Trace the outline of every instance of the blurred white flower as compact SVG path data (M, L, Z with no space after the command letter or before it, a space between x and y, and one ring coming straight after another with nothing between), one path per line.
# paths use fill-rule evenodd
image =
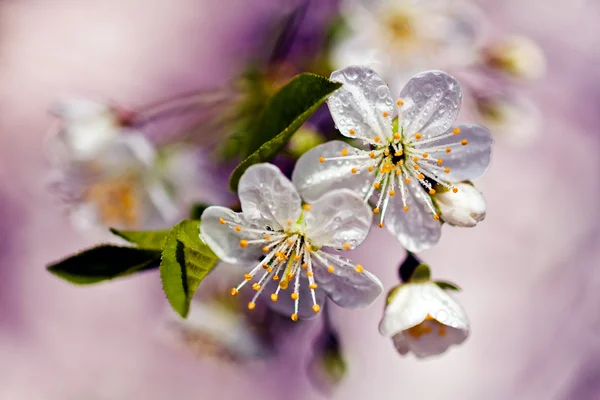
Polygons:
M252 270L244 276L244 281L230 291L235 296L246 284L255 279L252 288L257 292L248 304L249 309L255 309L257 299L265 289L271 293L272 307L283 314L289 314L294 322L299 318L310 318L320 311L326 294L338 305L348 308L367 307L380 295L383 289L380 281L361 266L323 250L327 248L334 250L350 250L359 245L366 237L370 229L372 213L359 196L348 190L340 190L329 193L310 205L301 206L301 199L292 183L272 164L256 164L247 169L240 180L238 192L243 213L236 213L227 208L214 206L208 208L202 213L201 237L222 261L234 264L253 265ZM293 285L289 295L279 295L286 292L289 285Z
M78 228L87 229L100 225L131 229L148 229L167 226L175 222L180 214L166 183L162 177L155 148L141 133L128 129L119 123L121 116L110 107L83 101L71 101L60 106L61 130L48 141L49 158L52 164L52 186L69 205L73 224Z
M472 63L476 56L475 46L478 32L475 22L476 11L470 3L457 0L347 0L342 3L342 14L351 33L333 49L332 60L334 67L339 68L349 65L369 65L378 71L390 84L395 91L406 83L409 77L419 71L433 68L463 66Z
M442 354L452 345L458 345L465 341L469 334L469 322L463 309L446 290L440 288L435 282L430 281L405 283L393 289L388 298L388 302L379 329L383 336L392 338L397 351L403 355L411 352L418 358L422 358Z
M546 69L546 59L543 51L536 42L527 37L521 36L508 36L487 45L482 49L483 60L482 63L488 67L514 77L526 79L535 79L543 75Z
M431 196L435 194L434 184L454 193L460 191L453 183L478 178L486 172L489 163L492 143L490 132L484 127L472 124L452 126L460 110L462 95L458 80L443 72L431 71L414 76L402 90L399 98L395 103L398 107L398 125L393 121L394 105L389 88L371 68L352 66L335 72L330 76L333 81L342 82L343 86L328 98L328 106L337 127L344 136L359 139L371 149L359 149L341 141L331 141L308 151L298 161L292 178L301 195L308 201L313 201L335 189L348 188L357 191L368 201L374 196L376 202L375 213L380 215L380 227L386 226L409 251L416 252L429 248L438 242L441 231L441 224Z
M458 189L457 194L443 189L436 192L433 197L440 212L440 216L442 220L454 226L469 227L473 227L485 218L486 210L486 203L484 197L471 183L465 182L454 184Z

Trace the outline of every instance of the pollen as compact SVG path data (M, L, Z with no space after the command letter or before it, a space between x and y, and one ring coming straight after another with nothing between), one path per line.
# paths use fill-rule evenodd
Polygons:
M346 148L342 150L341 153L342 156L347 156L348 154L348 149Z
M389 115L389 113L387 112L383 112L382 114L384 118L387 118Z
M373 211L375 214L379 213L380 209L377 207L373 209Z
M409 207L408 206L404 206L404 208L403 208L406 213L409 209Z
M430 195L433 195L437 192L433 189L430 189L429 192Z
M418 170L419 168L418 164L415 164L414 166L414 170Z
M398 99L396 103L398 106L402 106L404 103L402 100Z
M400 151L396 151L394 154L394 156L398 157L402 156L403 153L402 150L398 150Z
M253 290L257 291L260 290L261 286L260 284L256 283L255 282L252 286Z
M314 304L312 307L312 310L316 313L318 313L320 310L320 306L318 304Z
M399 168L398 170L397 168L396 173L397 176L401 174L401 170Z
M390 190L389 193L390 196L395 196L395 190Z
M300 261L301 257L299 255L295 255L294 257L294 261Z
M380 188L380 184L381 183L378 182L374 183L374 187L375 189L379 189Z
M354 129L350 129L349 132L350 135L355 135L356 131Z
M379 223L378 225L381 229L382 227L383 229L384 225L383 223Z
M415 137L418 141L419 140L422 138L422 134L420 133L416 133Z
M400 133L397 132L393 134L393 138L396 140L400 140L401 138L401 137Z
M374 159L375 157L375 155L373 151L372 150L369 154L370 158Z
M428 154L426 153L425 152L422 156L423 159L427 159L428 158Z
M389 156L390 152L389 149L387 149L384 151L384 155L386 156Z
M297 300L299 298L299 294L297 292L293 292L290 297L291 297L292 300Z
M314 274L310 271L309 270L306 274L307 277L312 277L313 275Z
M292 225L293 221L291 219L287 219L289 220L286 220L286 223L289 227L289 225Z
M350 250L351 247L349 243L345 243L344 242L343 247L345 250Z
M381 140L380 136L375 136L374 139L375 142L378 143L381 141Z
M468 140L464 139L460 141L461 145L466 146L468 144Z
M303 263L301 266L303 270L304 269L306 270L308 268L308 264L307 263Z
M313 283L309 285L309 288L313 290L317 289L318 285L315 283Z
M443 159L439 158L441 159L437 159L437 163L438 165L442 165L443 163Z
M270 297L273 302L276 302L278 299L278 295L276 293L272 293Z
M230 292L231 296L236 296L239 292L237 288L232 288Z
M288 245L291 246L295 243L295 241L291 239L288 239L287 242Z
M304 211L310 211L312 207L310 204L304 204L302 208L303 208Z
M307 251L312 251L312 246L308 243L307 244L306 242L305 247Z
M444 172L447 173L451 172L450 171L450 168L445 168Z
M436 214L434 214L433 217L435 220L439 220L439 216Z
M406 185L407 184L410 184L411 180L408 176L405 180Z
M279 287L284 290L286 290L288 287L288 282L285 280L281 280L280 284L279 282Z
M237 232L239 232L243 229L239 226L237 226L233 229Z
M418 179L422 180L423 178L424 180L424 175L421 173L418 175Z
M358 168L352 168L351 171L353 174L356 174L358 170L356 169Z
M268 234L264 236L264 239L268 241L272 240L271 239L270 234L269 236Z
M273 278L274 281L278 281L279 280L279 276L278 275L274 275Z
M252 280L252 275L248 273L244 275L244 279L248 281Z
M454 127L453 133L454 135L458 135L461 131L460 128L456 127L455 129Z
M413 156L413 161L416 162L420 161L419 160L419 159L416 155L414 158Z
M364 269L364 268L361 264L355 266L355 271L358 273L362 273Z
M324 163L325 161L325 159L322 155L319 159L320 163Z
M274 268L270 267L268 269L267 267L267 272L270 273L274 270L272 269Z
M374 168L373 166L370 166L368 169L369 172L373 172Z
M452 151L451 148L449 148L449 147L445 149L446 153L450 153Z
M265 270L268 270L269 268L270 267L266 264L262 264L262 268Z
M458 188L455 187L452 189L453 193L457 193L458 192Z
M334 272L335 269L333 265L329 265L327 269L328 273L330 273L330 274Z
M226 224L226 222L223 218L219 218L219 222L222 224Z
M257 305L253 302L249 302L247 307L248 307L249 310L253 310L256 306Z
M269 251L269 247L266 246L262 248L262 250L265 254L266 253Z

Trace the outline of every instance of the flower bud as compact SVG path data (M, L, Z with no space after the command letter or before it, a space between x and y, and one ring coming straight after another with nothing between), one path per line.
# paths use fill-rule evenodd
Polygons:
M437 206L439 207L441 219L453 226L472 227L485 218L486 208L486 203L481 193L470 183L464 182L455 185L459 192L447 191L438 191L434 196Z
M498 70L508 75L519 78L528 79L534 79L538 78L545 72L546 66L546 59L544 53L537 43L527 37L519 36L510 36L488 46L483 50L484 62L488 67Z

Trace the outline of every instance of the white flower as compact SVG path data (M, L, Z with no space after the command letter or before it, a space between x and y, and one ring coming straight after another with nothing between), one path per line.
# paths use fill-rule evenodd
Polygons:
M174 223L179 216L179 211L174 202L165 182L161 179L156 151L152 144L139 132L119 128L116 115L112 114L109 107L81 101L72 101L61 108L62 128L58 134L50 139L48 146L53 169L52 186L70 206L71 215L73 223L77 228L87 229L100 225L131 229L149 229L161 227Z
M522 36L509 36L488 45L482 50L483 58L483 63L489 67L500 71L517 78L530 79L535 79L543 75L546 69L546 59L543 51L538 44L529 38Z
M361 193L367 202L377 191L375 212L380 216L380 227L386 226L408 251L417 252L432 246L439 241L441 229L438 213L430 196L436 192L433 186L438 185L457 194L459 190L453 182L476 179L486 172L490 159L492 139L486 127L471 124L452 126L460 110L462 96L458 80L443 72L431 71L414 76L402 90L398 100L394 102L388 87L373 70L367 67L352 66L332 73L331 79L344 85L329 97L328 106L338 129L345 136L362 140L370 149L359 149L341 141L332 141L316 147L301 157L293 174L294 183L303 197L309 202L335 189L349 188ZM398 107L398 127L393 122L395 103Z
M446 190L439 191L434 194L435 203L439 209L441 219L451 225L465 227L472 227L485 218L486 210L486 202L482 195L471 183L456 183L455 186L458 190L457 194Z
M441 66L445 68L468 65L476 59L475 47L477 35L475 12L474 8L466 2L454 0L346 0L343 4L342 12L351 33L348 38L340 42L333 52L333 63L338 69L348 65L370 65L389 81L393 89L398 90L415 72Z
M227 263L253 265L251 271L244 276L244 281L230 291L234 296L247 284L254 280L252 288L257 292L249 303L247 308L254 309L257 299L263 291L270 292L273 308L282 313L288 313L294 321L300 318L309 318L319 311L326 295L338 305L348 308L364 307L370 305L383 290L379 280L360 265L356 265L349 260L323 250L350 250L359 245L368 235L373 215L361 198L348 190L332 191L310 205L301 206L301 199L291 182L275 166L268 164L257 164L247 169L240 180L238 192L243 213L236 213L225 207L211 206L205 210L201 219L201 237L220 259Z
M469 335L469 322L463 309L448 293L432 281L418 283L405 283L393 290L388 299L388 303L379 327L380 332L383 336L392 338L399 353L404 355L412 351L418 359L443 353L452 345L461 344Z

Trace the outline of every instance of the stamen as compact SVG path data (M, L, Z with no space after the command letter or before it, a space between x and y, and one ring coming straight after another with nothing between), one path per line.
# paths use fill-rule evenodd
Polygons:
M383 112L382 114L384 118L387 118L389 115L389 113L387 112Z
M454 127L453 133L454 135L458 135L461 131L460 128L456 127L455 129Z
M223 218L219 218L219 222L222 224L226 224L226 222Z
M466 146L468 144L468 140L464 139L460 141L461 145Z
M358 264L357 266L356 264L355 271L358 273L362 273L364 269L364 267L362 265Z
M396 103L398 106L402 106L404 103L402 100L398 99Z
M349 132L350 135L355 135L356 131L354 129L350 129Z
M347 156L348 154L348 150L349 149L345 148L341 151L341 155L343 156Z

